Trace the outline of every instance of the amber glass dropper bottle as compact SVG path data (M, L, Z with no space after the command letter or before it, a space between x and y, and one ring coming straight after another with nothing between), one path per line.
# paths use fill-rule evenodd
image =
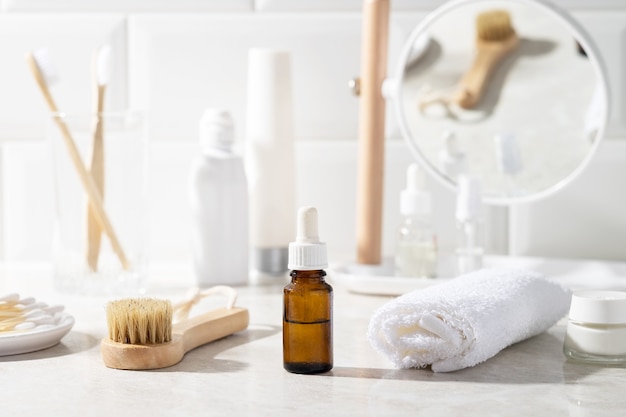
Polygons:
M320 373L331 370L333 365L332 303L333 299L332 287L325 282L326 273L323 269L327 267L327 253L325 243L319 242L317 215L317 210L312 207L303 207L298 211L297 234L296 241L289 244L289 265L291 281L284 289L283 332L283 358L284 368L289 372L305 374Z

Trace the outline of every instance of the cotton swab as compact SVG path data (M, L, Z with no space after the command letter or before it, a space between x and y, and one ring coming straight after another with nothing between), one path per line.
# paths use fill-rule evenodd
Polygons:
M34 329L40 329L44 326L49 326L57 324L62 317L61 313L64 309L62 305L49 306L43 302L38 302L32 297L21 299L18 294L13 293L0 297L0 334L4 334L16 331L24 331Z

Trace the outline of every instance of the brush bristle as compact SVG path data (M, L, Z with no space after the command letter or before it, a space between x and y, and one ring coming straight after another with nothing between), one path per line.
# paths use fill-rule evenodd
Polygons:
M53 62L50 54L47 48L40 48L32 52L32 55L38 67L48 86L51 86L59 81L59 75L56 67Z
M515 34L514 28L513 28L509 12L502 10L493 10L485 12L479 14L476 19L476 26L478 39L485 41L502 41L507 39Z
M97 55L97 62L96 66L97 80L98 84L102 86L104 85L108 85L110 81L111 65L111 48L109 45L105 45L98 48Z
M110 340L120 343L141 345L166 343L172 340L172 310L171 303L166 300L143 298L136 299L130 298L109 302L106 308L107 321Z

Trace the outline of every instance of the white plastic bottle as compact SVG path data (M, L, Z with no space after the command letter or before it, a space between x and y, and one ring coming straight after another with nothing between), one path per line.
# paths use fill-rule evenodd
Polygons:
M482 196L482 188L480 180L478 178L462 175L459 179L458 184L458 188L456 209L457 231L457 245L456 249L457 267L457 271L459 275L471 272L482 268L483 264L483 239Z
M395 255L395 275L403 277L434 278L437 274L438 253L436 236L433 225L432 218L431 197L425 186L424 174L416 163L407 168L407 180L406 189L401 192L400 201L400 208L402 219L397 236Z
M206 109L199 124L201 155L195 159L191 168L189 183L189 197L192 219L192 248L197 285L204 287L218 284L239 285L247 284L249 271L248 264L248 204L247 183L244 168L243 158L233 151L234 135L233 121L229 113L219 109Z

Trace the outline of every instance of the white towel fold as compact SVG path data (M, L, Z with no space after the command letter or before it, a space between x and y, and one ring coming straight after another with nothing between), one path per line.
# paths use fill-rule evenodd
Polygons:
M385 355L399 368L424 367L431 364L434 372L447 372L474 366L494 356L506 347L543 332L552 326L567 313L570 304L571 292L555 283L548 281L538 272L515 269L483 269L454 279L445 283L407 293L387 303L374 312L369 325L368 338L374 349Z

